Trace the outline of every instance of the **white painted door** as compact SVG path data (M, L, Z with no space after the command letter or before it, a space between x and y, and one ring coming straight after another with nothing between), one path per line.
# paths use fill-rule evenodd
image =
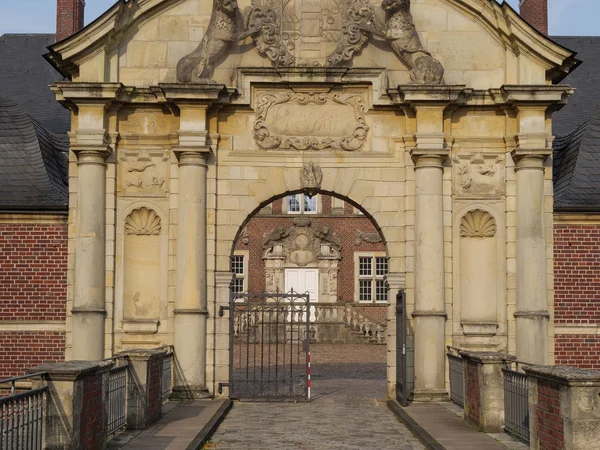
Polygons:
M319 278L318 269L285 269L285 289L286 293L289 293L291 289L300 294L309 293L310 302L318 302L319 286ZM315 322L315 306L310 306L310 320ZM304 316L301 320L305 320Z
M285 269L285 290L288 294L292 288L297 293L303 294L307 292L310 294L310 302L318 302L319 284L319 278L318 269Z

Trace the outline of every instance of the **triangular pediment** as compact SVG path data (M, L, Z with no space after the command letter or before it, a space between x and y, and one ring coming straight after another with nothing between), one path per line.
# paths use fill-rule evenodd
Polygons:
M543 84L549 80L557 82L576 64L573 53L535 31L509 5L483 0L429 0L417 3L406 0L243 0L144 0L118 3L79 33L50 47L47 57L62 73L75 81L96 82L118 82L132 86L151 86L161 83L213 81L230 86L234 85L238 68L294 68L329 67L380 68L387 71L388 82L393 85L410 83L425 84L462 84L480 89L507 84Z

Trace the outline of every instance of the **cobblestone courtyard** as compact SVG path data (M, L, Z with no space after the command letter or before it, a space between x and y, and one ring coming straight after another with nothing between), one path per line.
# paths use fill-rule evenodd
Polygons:
M312 401L307 403L261 403L237 402L205 448L222 450L235 449L423 449L422 445L386 407L385 346L363 345L311 345L312 371Z

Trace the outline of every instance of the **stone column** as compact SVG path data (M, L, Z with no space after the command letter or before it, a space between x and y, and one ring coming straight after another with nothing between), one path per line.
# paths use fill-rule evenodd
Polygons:
M174 394L177 397L202 397L206 392L206 322L207 318L206 279L206 210L207 148L181 148L177 150L179 161L179 189L177 243L177 269L174 340L176 363Z
M75 254L72 318L72 360L100 360L104 358L105 347L104 343L106 310L105 306L106 264L105 241L106 219L106 159L112 151L107 144L108 137L104 130L79 130L76 135L78 141L71 146L78 159L77 194L75 238L74 246Z
M522 361L538 364L546 364L548 360L548 323L549 319L547 293L546 256L546 244L544 224L544 163L547 156L546 151L538 152L526 152L517 150L513 154L516 163L517 205L517 250L516 254L517 294L515 315L516 327L517 358Z
M397 351L404 352L406 360L408 380L410 380L409 387L409 391L413 388L412 383L412 346L407 342L406 349L398 348L397 345L398 339L397 335L396 316L396 297L399 291L406 286L405 274L395 273L388 273L385 277L388 289L387 326L386 330L387 348L387 355L386 359L387 363L387 387L388 397L392 399L396 399L397 379Z
M414 354L415 378L414 401L435 401L447 399L447 393L445 389L445 323L446 319L445 302L443 216L442 164L445 156L441 151L416 151L411 154L415 160L416 180L416 211L415 226L416 230L415 245L415 309L412 315L414 319Z

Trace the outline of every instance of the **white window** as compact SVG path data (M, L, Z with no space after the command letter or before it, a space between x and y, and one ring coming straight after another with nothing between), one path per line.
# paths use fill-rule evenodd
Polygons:
M366 255L362 254L355 257L355 263L357 263L357 284L356 295L360 303L387 303L388 299L387 288L384 278L388 271L388 262L385 256Z
M231 262L231 271L234 275L232 282L232 293L235 297L236 294L242 294L247 292L247 254L240 254L242 253L233 255Z
M317 214L317 195L313 196L312 198L306 195L301 194L288 195L286 202L287 210L287 214Z

